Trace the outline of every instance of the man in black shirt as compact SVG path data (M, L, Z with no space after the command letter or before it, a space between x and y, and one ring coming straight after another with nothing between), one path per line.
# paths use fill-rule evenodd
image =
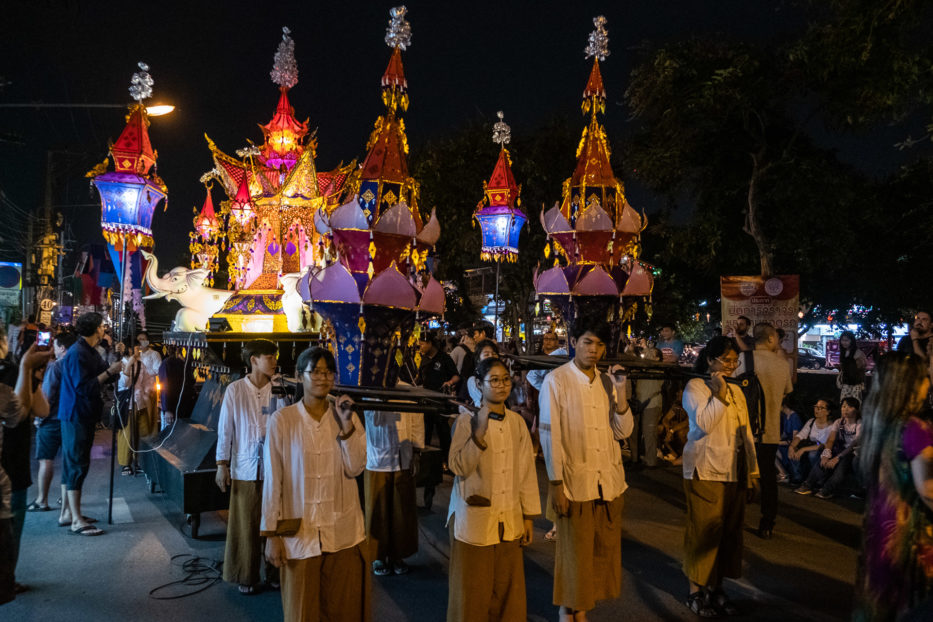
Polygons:
M924 360L928 358L928 346L931 336L933 336L933 317L929 311L923 310L918 310L914 317L914 322L909 334L901 338L897 347L897 351L912 353L922 357Z
M422 332L419 342L421 357L418 375L417 384L433 391L449 392L455 388L459 380L458 372L455 364L448 354L439 350L437 346L437 335L432 331ZM431 440L432 430L436 429L445 464L450 446L450 429L446 418L439 415L428 415L425 421L425 446Z

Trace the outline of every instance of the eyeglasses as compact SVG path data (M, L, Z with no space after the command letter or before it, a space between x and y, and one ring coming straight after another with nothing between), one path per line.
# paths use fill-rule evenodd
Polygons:
M328 370L316 370L305 370L303 373L310 375L312 378L325 379L333 379L335 376L335 372Z
M512 384L511 378L507 377L492 377L485 380L489 385L493 387L497 387L507 386Z
M814 408L814 410L829 410L829 408L825 406L815 405Z
M719 362L724 366L729 367L737 367L739 363L738 358L732 359L724 359L717 357L715 360Z

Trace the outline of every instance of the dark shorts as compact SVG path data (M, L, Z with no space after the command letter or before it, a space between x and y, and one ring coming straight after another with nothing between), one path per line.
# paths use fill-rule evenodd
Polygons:
M87 476L90 464L90 454L94 438L95 422L61 421L62 449L62 482L68 490L81 490L84 480Z
M55 459L62 444L61 422L55 419L39 426L36 432L36 460L53 460Z

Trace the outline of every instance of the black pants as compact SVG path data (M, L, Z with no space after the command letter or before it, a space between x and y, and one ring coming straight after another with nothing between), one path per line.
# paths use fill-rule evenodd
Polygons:
M432 437L432 431L436 429L440 448L441 449L444 463L448 462L449 449L450 451L451 437L450 426L446 417L438 414L425 414L425 445L429 445Z
M776 520L778 501L777 470L775 462L778 445L772 444L756 443L757 460L760 474L761 515L760 528L773 528Z

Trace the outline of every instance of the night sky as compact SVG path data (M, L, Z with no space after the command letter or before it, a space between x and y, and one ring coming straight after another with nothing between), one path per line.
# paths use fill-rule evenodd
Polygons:
M271 119L278 94L268 75L284 24L290 27L295 43L300 82L289 94L297 116L317 128L319 171L362 156L373 122L383 110L378 83L391 53L383 40L391 3L327 2L36 2L5 8L0 33L0 75L8 84L0 88L0 102L128 103L127 86L139 60L147 62L155 82L153 103L170 102L178 107L172 115L153 119L149 134L159 154L159 172L169 187L169 209L154 216L156 250L166 268L186 247L193 206L200 206L205 192L197 179L213 165L203 136L205 132L228 154L262 137L257 125ZM497 110L502 109L515 134L530 130L559 114L583 124L578 105L591 62L584 58L583 49L595 15L607 16L611 55L602 67L610 104L605 120L610 138L626 130L627 112L620 102L640 46L707 32L764 43L801 30L806 23L795 3L740 0L644 0L600 2L455 2L415 0L407 3L413 45L402 54L412 103L405 117L413 152L425 140L479 118L493 122ZM46 149L68 151L56 157L55 201L81 242L101 240L96 195L90 195L83 173L106 155L106 142L121 132L124 112L119 110L0 109L0 188L11 202L32 211L42 202ZM634 205L651 204L651 197L629 197ZM463 209L472 209L477 197L467 197ZM631 172L616 171L628 183ZM215 202L223 197L215 186Z

